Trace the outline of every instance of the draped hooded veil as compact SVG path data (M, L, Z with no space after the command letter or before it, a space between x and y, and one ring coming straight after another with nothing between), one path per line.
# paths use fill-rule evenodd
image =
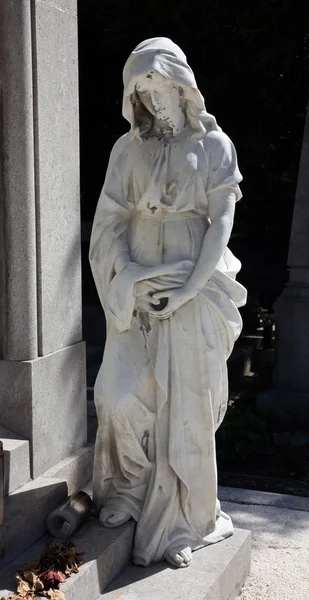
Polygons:
M136 282L143 282L145 292L183 286L194 269L209 223L208 200L224 189L233 190L237 201L241 196L238 184L242 178L238 168L235 147L207 111L184 53L168 38L154 38L142 42L129 57L124 69L123 115L131 123L131 131L117 141L113 149L93 225L90 248L90 261L97 288L107 318L107 338L103 362L95 384L95 401L99 420L93 482L95 503L99 509L104 506L129 513L137 522L133 554L134 560L143 565L163 559L170 550L187 544L193 549L221 540L233 533L231 519L221 511L217 498L217 482L215 448L215 433L225 414L228 396L226 361L241 330L242 323L238 308L246 302L246 291L235 279L241 264L227 248L208 282L196 297L179 308L166 320L158 320L139 308L136 296ZM181 86L186 103L187 124L178 136L164 142L150 135L138 141L134 135L135 117L131 100L138 77L152 69ZM118 258L129 254L130 258L124 267L117 268Z
M132 103L130 98L140 75L148 72L152 69L157 71L163 76L182 88L185 100L191 109L187 110L187 114L188 120L198 136L202 137L206 131L213 130L221 131L221 128L217 125L215 117L206 111L204 99L197 87L193 71L187 63L186 57L182 50L168 38L152 38L139 44L131 54L126 63L123 72L124 92L122 109L124 118L134 127L134 115Z

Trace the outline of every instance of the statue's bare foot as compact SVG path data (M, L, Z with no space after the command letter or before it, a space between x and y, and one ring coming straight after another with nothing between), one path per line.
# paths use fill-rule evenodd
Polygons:
M131 515L126 512L113 510L112 508L108 507L103 507L100 513L99 520L102 526L111 528L120 526L126 522L131 519Z
M192 556L192 549L188 546L180 550L177 551L174 549L169 550L166 555L166 561L170 564L175 567L183 568L187 567L191 564Z

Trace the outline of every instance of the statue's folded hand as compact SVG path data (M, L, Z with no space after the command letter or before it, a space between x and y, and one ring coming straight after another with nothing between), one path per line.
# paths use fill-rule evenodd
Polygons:
M152 304L156 304L164 298L168 300L166 306L161 310L155 309L152 305L149 311L150 314L155 317L161 319L166 319L170 317L175 311L196 296L196 295L187 289L186 286L182 286L182 287L154 293L151 300Z

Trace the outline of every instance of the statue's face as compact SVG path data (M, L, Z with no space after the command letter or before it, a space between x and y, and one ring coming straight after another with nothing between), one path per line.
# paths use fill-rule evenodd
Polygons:
M151 69L149 72L140 76L136 85L136 90L141 101L150 113L162 121L169 121L175 110L175 108L180 106L180 92L179 87L156 71Z

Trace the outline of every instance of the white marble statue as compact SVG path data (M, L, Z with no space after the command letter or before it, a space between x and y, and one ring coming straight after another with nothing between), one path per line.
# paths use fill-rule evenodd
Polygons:
M95 384L95 400L99 424L97 436L93 484L95 503L100 512L100 523L106 527L115 527L132 518L137 522L133 554L134 563L144 565L164 559L177 568L190 565L193 550L222 540L233 533L232 521L221 509L217 497L215 434L225 414L228 397L228 386L226 361L241 330L242 323L238 308L246 302L246 290L234 279L241 265L227 247L232 228L236 201L242 197L238 184L241 180L234 146L207 111L193 74L181 49L166 37L143 41L131 54L124 68L123 116L131 123L131 130L117 141L112 151L104 185L98 204L91 237L90 260L96 285L107 318L107 338L103 362Z

